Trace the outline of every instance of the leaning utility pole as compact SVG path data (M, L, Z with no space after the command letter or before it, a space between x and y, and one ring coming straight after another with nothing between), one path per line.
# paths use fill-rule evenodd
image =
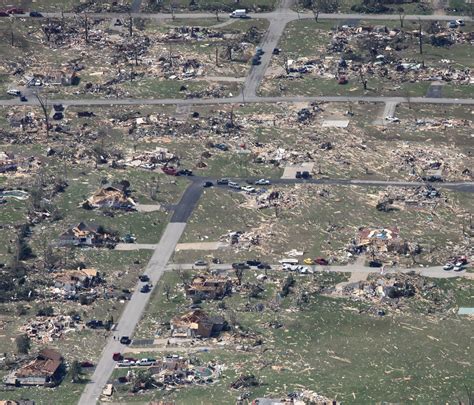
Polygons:
M49 131L50 127L49 120L48 106L47 97L46 95L43 99L36 91L34 94L39 103L43 113L45 119L46 125L46 135L48 139L49 137Z

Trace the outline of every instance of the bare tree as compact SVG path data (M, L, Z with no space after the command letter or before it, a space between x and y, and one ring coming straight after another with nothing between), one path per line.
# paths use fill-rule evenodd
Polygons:
M244 272L242 268L235 268L234 271L236 277L238 282L238 285L241 285L243 277Z
M131 14L129 11L128 15L129 13L129 22L128 26L129 32L129 36L132 37L133 35L133 19Z
M418 32L419 40L419 53L422 54L423 54L422 36L422 30L421 19L418 20L419 26Z
M363 72L362 68L360 69L359 70L359 77L365 91L366 89L367 91L367 87L368 81L366 77Z
M170 294L172 290L170 284L166 283L163 286L163 290L167 301L171 300L170 299Z
M398 10L400 22L400 27L403 28L404 26L405 13L403 8L401 7L399 7Z
M48 139L49 137L49 133L50 125L49 121L48 104L47 96L41 97L36 91L34 94L39 103L43 113L45 119L46 125L46 135Z

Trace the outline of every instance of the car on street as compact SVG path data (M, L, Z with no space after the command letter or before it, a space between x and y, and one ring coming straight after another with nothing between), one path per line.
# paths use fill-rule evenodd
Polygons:
M259 263L261 264L257 265L257 268L261 270L267 270L271 269L271 266L267 263Z
M188 169L182 169L177 172L178 177L179 176L193 176L193 171Z
M251 64L254 65L260 65L261 63L260 57L256 56L254 56L251 60Z
M16 89L9 89L8 91L7 89L7 94L13 96L21 96L21 91Z
M318 257L314 259L314 262L317 264L325 266L329 264L328 260L325 259L321 257Z
M209 188L213 186L213 183L210 181L206 181L203 185L204 188Z
M264 179L260 179L254 182L255 185L269 185L271 184L270 180Z
M464 268L464 266L462 265L456 265L458 264L454 265L453 270L453 271L458 272L463 270Z
M456 20L457 25L460 26L465 26L465 24L464 20L460 19Z
M9 14L24 14L24 10L20 8L15 7L8 9L6 12Z
M250 186L243 186L241 189L246 192L248 193L252 193L256 192L256 189L254 187Z
M240 191L241 187L238 183L237 183L229 181L228 184L229 187L235 189L239 189Z
M149 282L150 280L149 276L147 275L140 275L139 278L140 281L143 282Z
M20 96L20 101L23 102L27 102L28 101L27 98L23 95Z
M115 352L112 357L114 361L119 361L123 360L123 357L121 353L117 352Z
M377 260L373 260L369 262L369 267L374 268L378 268L382 267L383 263Z
M261 263L260 261L256 260L247 260L246 262L249 266L253 266L256 267L260 265Z
M129 336L121 336L120 340L119 340L121 344L128 345L131 343L131 340Z
M274 48L272 52L273 55L279 55L281 53L281 49L279 48Z
M247 263L239 262L235 262L237 263L232 263L232 268L235 269L249 269L250 267Z
M225 178L220 178L222 179L218 179L217 182L218 185L228 185L229 183L229 179Z
M448 263L443 266L443 270L448 271L452 270L454 267L455 266L451 263Z
M36 11L32 11L29 13L30 17L43 17L43 16L40 12Z
M447 24L447 27L451 29L457 28L458 26L457 22L455 20L451 20L453 21L449 21Z
M194 262L195 267L196 266L206 266L209 264L204 260L201 259Z
M151 290L151 286L148 284L146 284L142 286L140 290L141 293L149 293Z

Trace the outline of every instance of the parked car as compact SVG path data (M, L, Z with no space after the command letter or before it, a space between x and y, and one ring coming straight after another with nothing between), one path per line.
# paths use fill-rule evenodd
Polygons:
M13 96L21 96L21 91L16 89L9 89L8 91L7 89L7 94Z
M93 363L89 361L84 361L80 363L80 366L83 368L89 368L94 367L94 363Z
M254 56L251 60L251 64L254 65L260 65L261 63L261 61L259 57L258 56Z
M245 19L250 18L249 14L248 16L245 9L238 9L236 10L235 10L231 13L229 15L230 18L238 18Z
M193 171L188 169L181 169L183 170L179 170L177 173L178 176L193 176Z
M229 179L225 178L220 178L222 179L217 180L217 184L220 185L228 185L229 183Z
M140 274L139 279L142 282L146 282L150 281L150 279L148 275L141 275Z
M456 22L458 26L465 26L465 24L464 20L460 19L459 19L454 22Z
M141 293L149 293L151 290L151 286L148 284L146 284L142 286L140 290Z
M208 188L213 186L213 183L210 181L206 181L203 185L204 188Z
M461 271L465 268L461 265L462 266L455 265L453 268L454 271L457 272Z
M241 189L241 186L237 183L229 181L228 184L229 187L235 189Z
M163 169L162 170L165 174L175 176L177 175L177 170L175 168L166 166L161 168Z
M250 266L258 266L262 263L260 261L256 260L247 260L246 263Z
M10 15L5 11L0 11L0 17L7 17Z
M27 102L28 101L27 98L23 95L20 96L20 101L23 102Z
M328 260L325 259L321 257L318 257L314 259L314 262L317 264L325 266L329 265L329 264Z
M448 263L443 266L443 270L448 271L452 270L454 267L455 266L451 263Z
M377 260L373 260L369 262L369 267L374 268L378 268L382 267L383 263Z
M15 7L8 9L6 12L9 14L24 14L24 10L20 8Z
M43 17L43 16L40 12L36 11L32 11L29 13L30 17Z
M114 361L119 361L123 360L123 357L121 353L117 352L115 354L114 352L112 357Z
M255 185L269 185L271 184L270 180L264 179L260 179L254 182Z
M347 78L345 77L347 76L340 76L338 80L338 84L343 85L347 84L348 82Z
M258 265L257 268L262 270L266 270L271 269L271 266L267 263L262 263Z
M279 55L281 53L281 49L279 48L274 48L272 52L273 55Z
M128 345L131 343L131 338L130 340L129 336L122 336L119 341L120 341L121 344Z
M244 186L240 188L242 189L242 190L248 193L252 193L256 192L256 189L254 187L250 186Z
M301 173L301 177L304 179L307 179L311 177L311 176L309 172L310 171L304 171Z
M55 112L54 116L53 114L53 119L56 120L61 120L65 117L64 116L62 112Z
M313 259L309 258L307 258L303 260L304 264L309 265L314 265L314 263Z
M302 178L302 174L301 171L297 171L295 175L296 178Z
M196 266L207 266L208 264L207 262L201 259L194 262L195 267Z
M256 55L263 55L265 53L261 47L256 47Z
M457 28L458 26L457 22L455 20L451 20L453 21L449 21L447 24L447 27L451 29Z
M228 151L229 149L228 145L227 145L223 143L218 143L220 144L215 144L214 147L220 150L224 151Z
M247 263L239 262L235 262L237 263L232 263L232 268L235 269L249 269L250 267Z

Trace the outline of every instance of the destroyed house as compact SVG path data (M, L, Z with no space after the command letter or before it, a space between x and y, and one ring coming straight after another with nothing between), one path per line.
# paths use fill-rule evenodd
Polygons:
M219 335L225 326L225 322L222 316L210 316L201 310L194 310L185 314L174 317L170 322L172 334L173 337L179 337L190 338L199 337L208 338Z
M90 247L113 246L117 243L117 237L105 232L105 231L101 226L95 227L89 226L82 222L77 225L64 232L59 238L58 245L61 246L71 246Z
M67 270L62 272L55 275L54 284L55 287L60 288L67 292L73 292L79 289L84 288L88 288L93 286L100 282L100 275L96 269L80 269L76 270Z
M134 209L136 204L131 198L126 195L124 191L112 186L107 186L109 187L104 187L95 192L89 199L84 202L83 206L86 208L101 208L122 209L129 210Z
M392 244L396 244L400 241L399 236L399 230L396 226L391 228L360 228L358 235L358 245L362 247L366 247L371 246L380 249L385 249Z
M92 246L96 244L97 228L91 227L82 222L76 226L71 228L62 234L59 239L59 245L64 246L68 245L79 246Z
M216 277L196 276L192 281L190 285L186 289L186 293L187 297L191 297L198 296L203 299L221 299L225 296L231 293L232 287L232 283L230 279L222 277Z
M63 358L60 353L52 349L43 349L37 355L36 359L17 370L8 376L5 382L9 385L27 385L54 386L59 382L61 377L61 367L63 363Z

